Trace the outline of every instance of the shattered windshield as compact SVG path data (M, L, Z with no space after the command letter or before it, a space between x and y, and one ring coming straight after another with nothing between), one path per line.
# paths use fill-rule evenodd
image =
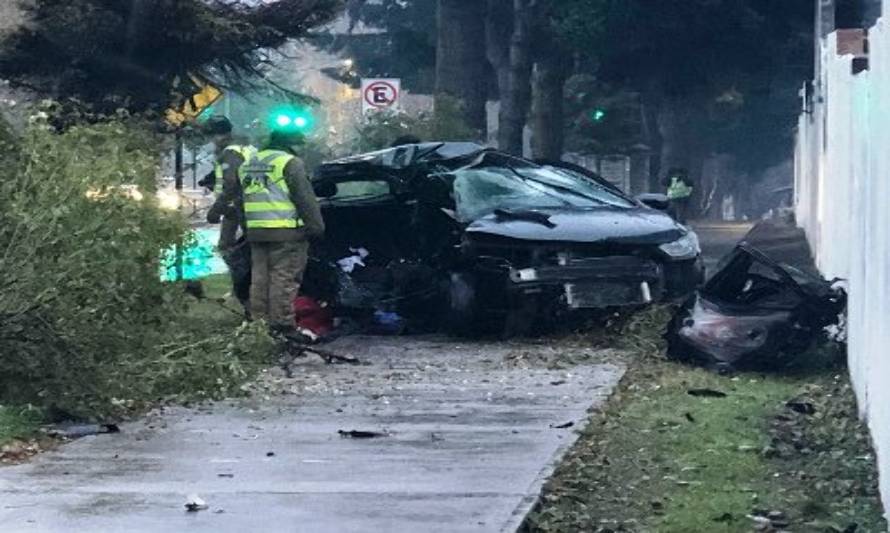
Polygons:
M597 184L556 170L530 166L517 168L489 166L463 169L455 172L454 197L459 219L468 223L500 209L560 208L590 208L608 206L631 208L632 203Z
M561 169L550 167L527 167L517 169L517 172L530 179L565 190L570 190L597 200L608 205L628 208L633 207L633 203L615 193L598 183L579 174Z

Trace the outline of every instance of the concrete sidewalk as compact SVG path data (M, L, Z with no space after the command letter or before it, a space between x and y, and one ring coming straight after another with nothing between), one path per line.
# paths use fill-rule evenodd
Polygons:
M37 458L33 463L0 470L0 530L20 532L99 531L106 532L203 531L412 532L513 531L521 523L559 457L575 441L575 431L586 423L588 409L605 400L624 370L618 365L589 363L555 371L537 363L564 351L573 360L596 361L598 354L578 348L553 348L543 344L463 344L441 339L359 338L341 340L329 349L358 356L372 365L359 367L325 366L311 359L301 363L294 379L266 376L252 399L194 410L174 409L122 427L122 434L88 437ZM182 507L188 493L200 494L211 509L187 514ZM341 430L381 431L389 436L367 439L343 438ZM571 421L572 428L554 428Z

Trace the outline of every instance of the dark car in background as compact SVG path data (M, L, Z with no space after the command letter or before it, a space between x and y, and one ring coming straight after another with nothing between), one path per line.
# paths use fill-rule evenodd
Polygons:
M330 162L319 167L313 179L328 228L324 241L315 246L305 292L330 301L342 313L390 312L434 328L445 326L453 332L467 332L491 325L506 326L513 334L557 322L577 311L641 305L689 294L702 282L703 270L697 236L664 213L629 197L591 172L562 163L540 164L470 143L426 143L398 147Z

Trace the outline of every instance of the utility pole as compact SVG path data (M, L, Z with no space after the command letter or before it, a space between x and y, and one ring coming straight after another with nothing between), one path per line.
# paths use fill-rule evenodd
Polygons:
M197 186L198 178L197 171L198 167L197 166L198 162L197 159L199 151L197 146L193 146L191 150L191 155L192 163L191 167L192 173L192 189L198 189L198 184Z
M177 131L175 135L175 164L174 169L175 185L175 189L180 192L183 188L183 155L184 145L181 131Z

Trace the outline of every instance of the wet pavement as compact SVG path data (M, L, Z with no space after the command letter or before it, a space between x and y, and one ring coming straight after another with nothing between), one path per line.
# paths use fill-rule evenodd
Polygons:
M355 338L340 339L326 348L361 358L367 366L327 366L312 358L296 362L293 379L273 370L255 384L252 398L193 409L173 408L123 426L120 434L87 437L40 456L29 464L0 469L0 530L22 532L90 531L141 532L165 531L450 532L514 531L536 500L542 484L587 419L587 411L605 401L624 371L609 353L586 349L582 344L551 346L548 342L462 343L439 338ZM210 508L190 514L183 509L188 494L198 494ZM382 433L374 438L353 438L340 434L354 430Z
M694 221L690 224L698 235L702 249L707 273L709 275L715 271L720 259L733 250L738 242L742 240L753 227L753 222Z

